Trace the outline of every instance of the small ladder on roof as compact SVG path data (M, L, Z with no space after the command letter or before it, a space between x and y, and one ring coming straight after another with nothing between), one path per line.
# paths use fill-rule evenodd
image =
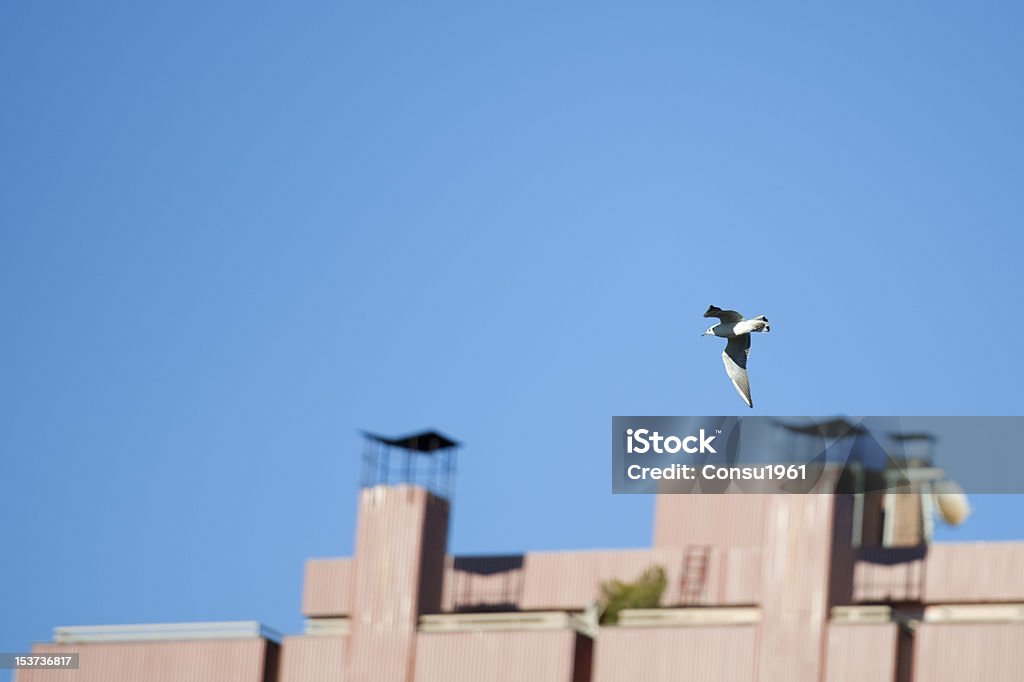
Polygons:
M680 588L680 602L686 604L700 603L704 597L709 559L712 547L704 545L688 545L684 554L683 567Z

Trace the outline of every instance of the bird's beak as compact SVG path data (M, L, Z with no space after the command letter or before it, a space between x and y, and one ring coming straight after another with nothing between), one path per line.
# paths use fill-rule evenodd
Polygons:
M706 331L700 335L702 337L707 335L707 332Z

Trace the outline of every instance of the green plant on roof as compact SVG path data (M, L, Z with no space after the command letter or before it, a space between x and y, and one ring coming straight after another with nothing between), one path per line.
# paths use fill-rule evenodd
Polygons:
M603 610L600 620L600 624L608 624L617 623L620 611L624 609L634 609L657 608L667 583L664 569L660 566L655 565L648 568L634 582L626 582L618 580L613 580L602 583L600 600Z

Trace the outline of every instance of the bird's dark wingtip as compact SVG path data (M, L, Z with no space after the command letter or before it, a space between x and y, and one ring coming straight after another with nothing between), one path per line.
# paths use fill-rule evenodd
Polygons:
M713 317L714 313L721 310L721 309L713 305L709 305L708 310L704 313L704 317Z

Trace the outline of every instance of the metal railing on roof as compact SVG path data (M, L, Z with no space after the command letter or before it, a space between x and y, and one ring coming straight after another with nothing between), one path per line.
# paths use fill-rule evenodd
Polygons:
M229 639L239 639L260 637L276 642L280 642L281 634L264 626L257 621L222 621L220 622L199 622L111 625L59 626L54 629L54 642L63 644L80 643L160 641Z

